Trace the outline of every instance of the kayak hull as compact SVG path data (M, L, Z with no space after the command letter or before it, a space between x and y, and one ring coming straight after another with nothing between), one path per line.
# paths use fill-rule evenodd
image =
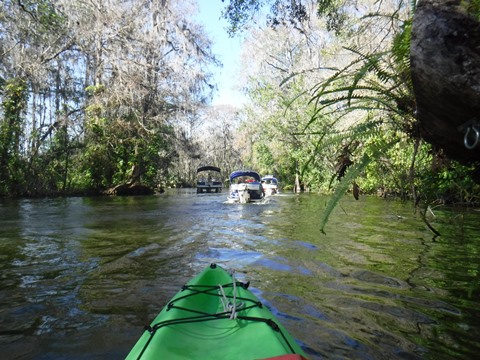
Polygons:
M127 360L136 359L264 359L290 354L304 355L303 351L291 336L273 315L244 284L236 281L228 271L213 263L185 285L162 310L146 330L127 356Z

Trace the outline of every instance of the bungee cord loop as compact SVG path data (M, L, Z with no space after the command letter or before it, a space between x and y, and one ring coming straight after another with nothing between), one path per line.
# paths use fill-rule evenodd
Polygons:
M241 309L244 305L243 301L237 303L237 294L236 281L233 269L230 273L232 279L232 284L233 292L232 296L233 298L233 302L229 300L225 293L223 286L220 283L218 286L219 292L221 296L221 300L223 307L224 313L230 313L230 319L233 320L237 319L237 309Z

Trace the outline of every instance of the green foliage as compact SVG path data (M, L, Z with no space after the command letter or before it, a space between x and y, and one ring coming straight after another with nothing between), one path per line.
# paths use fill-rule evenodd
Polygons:
M135 126L139 123L134 116L122 118L108 117L111 110L105 110L99 103L92 103L86 111L89 116L87 124L87 135L81 155L77 158L79 173L72 176L76 179L75 186L79 189L94 189L97 193L115 185L134 182L140 182L145 185L155 187L158 183L159 170L168 168L172 159L162 154L168 154L172 144L172 127L164 126L148 132L142 126Z
M348 18L347 13L344 7L346 0L317 0L318 6L317 14L321 17L325 17L327 22L327 30L332 31L339 35L343 32Z
M245 26L252 18L254 13L258 12L262 7L266 1L258 0L230 0L228 5L226 7L222 12L222 16L229 21L229 26L226 31L232 36L242 31Z
M375 161L370 163L366 168L363 175L357 179L358 184L364 193L374 193L379 191L383 194L397 194L404 199L411 193L412 185L410 175L410 166L412 162L414 145L413 140L409 138L402 132L385 129L370 139L364 145L368 148L377 148L382 150L375 159ZM418 161L417 166L428 166L426 163Z
M399 74L410 73L410 45L411 41L412 19L407 19L409 20L404 21L401 27L401 31L396 34L393 40L392 48L391 50L395 65ZM411 79L409 79L409 84L411 83Z
M25 79L13 78L5 82L2 87L3 99L1 106L3 114L0 124L0 196L13 195L20 195L24 189L25 180L24 173L25 165L22 156L23 125L23 114L27 105L28 95L28 87Z
M350 112L369 111L372 115L372 110L378 116L388 115L390 120L398 120L397 125L403 127L409 127L410 120L413 116L414 106L414 98L411 83L404 81L404 77L399 74L391 57L391 52L365 53L355 48L345 48L357 56L353 61L316 87L311 101L315 104L316 108L315 116L311 119L309 124L316 122L319 115L326 110L333 112Z
M85 188L90 188L96 191L100 191L105 189L112 184L115 163L112 162L111 154L111 150L106 143L97 142L89 144L86 146L80 161L82 176L81 175L82 182L79 186L85 186Z
M91 85L86 87L85 90L87 94L88 95L90 96L99 95L105 92L106 88L105 85L101 84L97 85Z
M266 79L256 79L252 81L263 85L251 88L251 97L256 110L247 116L246 120L245 129L253 131L253 155L248 165L264 174L269 173L276 175L284 186L294 183L297 171L301 172L302 181L304 186L310 189L318 185L321 174L315 170L313 164L323 167L322 160L318 155L318 134L325 131L324 123L317 122L310 127L311 132L307 134L303 132L314 110L314 106L308 103L308 97L304 92L305 76L297 76L290 79L287 86L279 87L269 83ZM310 165L312 173L301 171ZM291 101L294 97L298 101ZM325 122L329 121L325 117Z
M222 16L229 22L228 33L232 36L241 32L249 23L253 21L254 15L260 12L266 5L270 5L270 10L267 16L268 24L274 28L280 25L291 24L298 24L308 19L309 15L305 5L300 0L230 0L228 4L223 11ZM326 18L327 30L334 32L338 35L342 34L345 30L348 19L348 0L317 0L317 16ZM356 6L355 2L352 6Z
M211 42L193 17L185 16L191 4L170 2L164 3L148 1L133 2L126 8L122 1L111 4L75 2L60 2L52 0L1 1L0 10L0 34L2 50L0 84L2 109L0 123L0 196L51 195L78 193L97 193L109 187L137 181L156 188L159 180L168 178L177 148L191 146L187 138L174 136L181 133L197 115L199 107L203 106L212 88L209 64L217 65L218 61L211 52ZM27 106L27 86L23 89L5 80L19 75L25 76L25 81L32 96ZM165 14L161 21L151 14ZM165 36L153 36L152 28ZM184 29L178 31L179 22ZM187 150L188 156L194 152Z
M465 166L454 161L450 161L442 158L437 156L431 159L430 166L418 172L417 179L418 177L419 190L422 198L426 204L439 200L444 203L458 203L471 204L480 202L480 185L473 180L476 169L475 166Z
M275 161L272 153L269 147L264 143L255 143L254 146L254 157L259 164L262 166L257 169L262 173L267 173L275 168Z
M341 69L314 88L314 95L310 101L315 104L316 111L307 126L309 127L327 114L333 118L332 127L327 136L323 136L323 143L322 148L335 147L344 147L343 155L338 158L335 168L337 175L341 178L346 167L362 154L367 154L373 146L379 153L388 154L391 149L392 140L384 137L399 132L405 134L413 134L414 97L409 74L409 65L406 47L410 38L410 27L406 24L401 33L396 35L392 51L382 51L366 53L356 47L345 48L355 56L352 61ZM371 185L365 183L367 189L372 190L374 181L370 178ZM390 163L389 159L384 156L379 161ZM356 155L351 148L353 143L358 150Z
M169 60L180 61L187 57L192 65L195 54L208 54L208 47L174 57L174 50L167 47L168 57L160 59L153 55L157 49L141 42L142 28L137 34L133 53L126 46L115 52L117 45L132 39L119 31L113 36L95 29L80 36L53 0L26 0L19 2L9 2L7 10L0 18L2 29L12 29L17 16L21 23L15 32L21 40L4 45L6 49L25 43L26 54L43 54L23 59L26 68L46 73L42 81L33 76L26 80L0 78L2 109L0 128L0 195L45 194L97 192L116 185L138 181L153 187L160 182L173 185L185 182L187 169L171 171L173 161L184 162L177 149L184 148L183 157L199 156L194 142L182 133L180 122L196 113L195 88L207 78L200 72L181 79ZM345 46L351 61L326 79L305 59L298 60L305 39L310 40L308 51L315 51L317 37L305 32L293 41L294 49L287 56L279 51L275 60L291 57L269 77L261 73L252 80L251 95L255 106L246 117L247 121L236 136L240 144L227 157L263 173L274 173L285 184L293 184L297 173L305 189L316 191L330 191L333 183L336 188L329 211L355 180L364 192L373 193L380 187L406 198L416 192L425 200L448 197L469 201L477 199L478 187L471 180L472 169L450 162L432 166L437 160L428 145L417 143L414 114L415 105L410 73L411 18L399 21L399 10L390 14L362 14L363 18L387 17L396 33L387 34L385 41L393 41L390 49L365 45L369 39L358 37L355 46ZM289 25L291 29L308 18L301 1L279 0L229 0L224 15L230 22L229 34L235 34L266 6L271 6L267 18L273 26ZM357 14L348 0L318 0L318 15L327 20L328 41L339 42L334 36L353 29L365 35L361 19L351 27L351 18ZM31 123L25 123L28 95L28 83L35 96L32 106ZM479 0L464 1L472 14L479 14ZM79 84L101 78L102 84L87 86L84 90ZM181 39L172 37L175 32L165 28L169 41L181 43ZM6 52L4 68L16 68ZM108 50L100 54L96 39ZM83 15L78 12L78 28L82 28ZM124 29L124 24L113 24L112 29ZM311 88L311 79L319 79L316 87ZM189 78L198 78L198 83L188 83ZM58 35L71 34L67 41ZM322 223L329 219L326 211ZM23 133L31 130L30 138ZM175 47L187 49L188 45Z
M25 108L28 97L28 87L26 81L23 79L17 78L13 78L3 83L2 87L2 92L4 96L4 99L2 103L2 109L4 113L5 119L9 120L12 117L17 118Z
M466 10L480 21L480 0L462 0L461 3L461 4Z
M19 1L18 3L22 10L29 14L32 18L36 20L40 26L41 31L45 32L56 29L60 29L64 24L67 18L56 9L54 1L50 0L22 0L21 2Z

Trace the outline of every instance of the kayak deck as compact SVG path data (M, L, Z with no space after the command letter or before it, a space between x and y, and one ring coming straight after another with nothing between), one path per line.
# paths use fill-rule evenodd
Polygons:
M261 359L290 354L305 355L300 347L273 315L248 288L247 284L236 281L233 275L213 263L185 285L163 309L150 325L128 355L126 359Z

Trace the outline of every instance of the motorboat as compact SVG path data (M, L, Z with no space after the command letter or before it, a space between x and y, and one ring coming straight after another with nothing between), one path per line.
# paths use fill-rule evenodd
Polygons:
M261 183L261 177L257 172L249 170L238 170L231 173L229 178L230 184L230 189L229 193L228 200L233 202L246 203L254 201L263 199L265 195L263 187Z
M278 185L278 180L272 175L267 175L261 178L261 182L265 192L265 195L273 195L278 193L279 192Z
M221 171L220 168L213 166L202 166L197 169L197 186L196 184L197 193L201 193L205 192L208 193L213 192L217 193L222 191Z

